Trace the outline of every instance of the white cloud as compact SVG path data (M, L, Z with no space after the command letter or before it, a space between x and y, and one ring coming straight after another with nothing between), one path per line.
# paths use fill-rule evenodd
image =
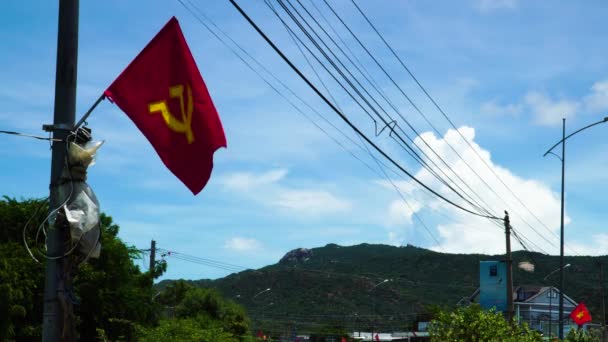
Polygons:
M554 100L544 94L537 92L529 92L525 97L525 102L529 107L534 115L534 119L537 124L549 126L557 125L561 123L563 118L567 119L573 117L576 113L580 106L577 101L565 100Z
M590 243L583 244L576 242L569 244L571 248L582 255L608 255L608 234L604 233L599 234L593 234L589 239Z
M591 89L591 93L584 98L584 102L587 110L591 112L595 112L604 111L608 109L608 80L598 82L594 83Z
M278 206L299 213L317 216L329 213L348 211L352 206L349 201L338 198L326 191L308 190L284 190L279 193L277 198L274 203Z
M517 116L522 112L523 108L522 104L511 104L501 105L494 101L490 101L482 104L480 109L482 114L494 116Z
M476 5L479 11L483 13L489 13L494 12L500 10L512 10L518 7L518 0L478 0Z
M559 125L564 117L568 119L575 117L579 112L594 113L602 112L608 110L608 80L604 80L593 83L588 94L576 99L555 99L544 93L536 91L529 91L519 103L501 104L493 100L482 103L480 107L480 113L493 116L516 116L527 110L531 115L535 124L547 126Z
M519 234L533 241L537 246L528 246L536 250L540 248L549 253L557 253L557 235L559 224L560 202L558 196L546 185L538 181L519 177L507 169L497 165L492 162L490 153L475 143L475 129L468 127L462 127L458 130L469 142L477 153L470 148L455 130L448 130L444 137L438 137L428 132L421 135L425 140L451 167L468 185L478 195L475 195L460 183L475 199L497 216L502 217L505 209L510 212L512 225ZM445 215L445 219L436 217L435 227L441 246L433 248L448 252L464 253L479 252L496 254L504 253L504 230L501 223L495 225L490 220L469 214L437 198L430 199L419 186L413 188L408 184L399 184L401 189L410 190L406 194L411 201L413 210L407 208L403 202L395 200L389 203L388 215L402 224L412 224L411 217L413 211L421 211L425 209L437 209ZM449 199L467 208L472 207L454 194L425 169L420 169L415 176ZM548 228L540 224L533 215L523 207L494 175L485 164L489 166L504 182ZM389 230L389 239L393 240L400 235L393 230ZM453 147L463 159L458 158L449 145ZM419 146L426 146L420 142L422 138L416 137ZM518 245L513 238L513 244L517 249ZM446 167L444 173L451 173ZM427 233L420 230L421 235ZM430 151L425 151L431 157Z
M220 179L220 183L232 190L241 191L248 191L254 188L275 183L283 179L287 174L287 170L283 169L276 169L257 174L249 172L238 172L225 175Z
M248 252L257 251L261 249L262 247L261 243L257 240L253 238L237 237L233 237L225 242L224 248L234 251L239 252Z
M403 224L410 225L413 223L412 216L419 211L422 207L422 205L416 201L412 201L410 200L406 202L402 200L395 200L391 202L389 207L388 224L390 226L405 225Z
M225 175L220 178L220 183L224 185L228 190L240 192L240 194L252 200L278 209L293 214L312 217L337 213L343 213L351 209L352 206L350 201L340 198L324 189L314 188L305 188L285 185L288 171L284 169L276 169L261 173L245 172L238 172Z

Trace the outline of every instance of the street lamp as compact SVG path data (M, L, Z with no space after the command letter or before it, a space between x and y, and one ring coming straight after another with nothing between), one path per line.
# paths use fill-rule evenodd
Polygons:
M558 268L554 270L548 274L543 279L543 281L546 281L548 278L550 276L558 271L560 271L562 268ZM563 266L563 270L564 269L567 268L571 266L571 264L567 264Z
M563 315L563 300L564 274L563 270L564 266L564 195L565 157L565 143L567 139L584 130L594 126L608 121L608 116L599 121L588 125L566 136L565 133L565 117L563 120L563 138L550 148L543 156L543 157L550 153L554 155L561 160L562 165L561 194L561 207L560 242L560 286L559 290L560 292L559 309L560 314L559 327L559 338L563 340L563 322L561 318ZM562 145L562 153L561 158L551 151L561 143Z
M551 285L550 293L549 298L550 296L549 321L549 337L551 337L552 331L552 302L553 286ZM571 266L571 264L565 264L563 268L559 268L553 271L546 275L543 279L543 281L547 281L548 277L560 270L563 269L567 268ZM558 319L561 320L561 317Z
M255 298L261 294L266 292L271 291L271 288L266 288L268 289L265 289L256 294L252 297L252 299Z
M374 286L367 292L371 294L373 290L380 286L384 284L392 281L392 279L384 279L384 280L374 285ZM374 295L373 304L373 308L374 318L374 322L377 318L376 305L376 299ZM373 330L375 329L372 329L372 339L373 337Z
M371 288L368 292L370 292L370 293L377 287L385 283L392 281L392 279L384 279L384 280L378 283Z

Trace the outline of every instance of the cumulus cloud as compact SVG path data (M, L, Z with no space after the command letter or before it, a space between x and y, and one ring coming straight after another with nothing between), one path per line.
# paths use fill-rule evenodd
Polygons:
M287 170L283 169L276 169L261 173L241 172L237 172L225 175L220 178L220 183L232 190L241 191L248 191L258 187L275 183L283 179L287 175Z
M348 211L352 206L350 201L341 198L324 189L314 188L297 187L288 185L286 178L288 171L284 169L276 169L260 173L248 172L237 172L224 175L220 179L220 183L224 185L227 190L234 191L251 200L293 214L305 216L320 216Z
M563 118L572 118L578 110L580 106L578 102L564 99L559 100L555 100L544 94L537 92L530 92L525 97L525 102L529 107L534 117L534 119L537 124L549 126L557 125L561 124Z
M274 203L280 207L293 211L313 213L314 215L319 215L336 212L345 211L351 208L350 202L338 198L327 191L309 190L284 190L279 192L277 197Z
M584 98L584 103L587 110L591 112L595 112L604 111L608 109L608 80L598 82L594 83L591 89L591 93Z
M581 97L572 99L558 98L557 99L545 93L536 91L531 91L526 94L521 101L514 103L500 104L493 100L482 103L479 110L483 114L493 116L516 116L524 112L530 113L535 124L546 126L552 126L561 124L563 118L573 118L581 112L588 113L598 113L608 111L608 80L603 80L594 83L587 94Z
M523 108L523 104L510 104L502 105L494 101L490 101L482 104L480 109L482 114L494 116L517 116L522 112Z
M234 251L239 252L250 252L260 250L262 247L261 243L257 240L253 238L237 237L233 237L225 242L224 248Z
M570 248L576 252L581 255L608 255L608 234L604 233L600 233L591 235L589 239L589 243L583 244L575 242L569 244Z
M529 247L536 250L541 249L549 253L557 253L558 240L556 236L559 226L560 201L557 195L546 185L536 180L522 178L509 170L494 163L489 152L480 147L475 141L475 129L468 127L462 127L458 130L469 142L475 151L474 152L455 130L448 130L444 137L438 137L428 132L416 138L417 144L425 149L429 149L421 142L423 138L451 167L467 184L475 194L460 183L460 187L467 190L476 201L497 216L502 217L505 209L509 211L512 225L517 232L533 242ZM412 201L414 210L396 201L389 203L388 214L400 218L403 225L412 224L417 227L417 223L411 221L412 212L427 209L437 209L445 215L433 227L441 245L434 248L442 251L460 253L478 252L495 254L504 253L504 230L500 221L496 222L467 213L435 197L429 195L420 187L413 184L399 184L407 199ZM447 198L467 208L472 207L452 192L425 169L421 169L416 173L416 177L438 191ZM495 173L526 205L531 211L526 210L494 174ZM450 145L462 156L463 161L451 150ZM389 234L389 238L394 238L394 234ZM444 173L452 172L445 168ZM512 245L517 246L514 239ZM430 151L425 151L431 157ZM547 226L542 225L537 218ZM383 182L377 183L386 186Z
M391 202L389 207L388 222L389 226L396 226L405 224L410 225L413 223L412 216L416 213L422 208L422 205L416 201L411 201L395 200Z

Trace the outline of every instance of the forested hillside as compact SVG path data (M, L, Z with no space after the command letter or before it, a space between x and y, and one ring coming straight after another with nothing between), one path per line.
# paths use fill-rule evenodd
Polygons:
M436 307L454 307L462 297L471 295L479 285L479 260L503 260L503 255L457 254L441 253L412 246L396 247L384 245L361 244L347 247L330 244L324 247L312 249L310 254L302 258L293 258L256 270L248 270L213 281L207 280L195 281L191 283L215 287L226 296L238 300L246 307L256 326L272 326L276 329L286 329L293 324L306 331L329 322L352 329L367 328L379 325L391 329L407 329L418 319L423 319ZM565 293L577 301L586 302L596 322L601 319L601 292L599 274L599 262L608 263L608 257L568 256L565 262L572 264L565 272ZM516 250L513 254L514 262L514 285L558 285L559 277L557 272L543 282L546 275L559 267L559 257ZM535 265L535 272L527 272L517 268L517 263L527 261ZM268 288L272 289L257 296L260 291ZM391 280L374 288L386 279Z

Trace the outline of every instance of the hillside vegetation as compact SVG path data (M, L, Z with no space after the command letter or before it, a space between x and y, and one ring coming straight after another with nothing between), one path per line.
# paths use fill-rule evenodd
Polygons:
M287 260L256 270L248 270L219 279L191 281L194 285L216 288L225 296L236 300L246 307L255 327L286 330L295 328L301 331L313 330L319 326L330 325L342 326L352 331L360 329L368 330L374 327L396 330L410 329L417 319L427 319L429 313L438 307L453 308L462 297L471 295L479 284L479 260L502 260L504 255L458 254L441 253L409 245L404 247L364 244L346 247L330 244L323 247L311 249L312 253L308 258ZM565 293L577 301L582 301L587 304L596 323L601 320L601 291L599 275L599 263L608 263L608 257L573 256L565 258L565 262L572 264L565 272ZM516 250L513 254L514 262L514 285L558 285L559 276L556 272L546 281L542 281L546 275L559 267L559 257ZM535 266L535 272L522 271L515 266L522 261L532 262ZM393 280L373 288L385 279ZM267 288L273 289L254 297L258 293ZM171 281L163 281L161 287Z

